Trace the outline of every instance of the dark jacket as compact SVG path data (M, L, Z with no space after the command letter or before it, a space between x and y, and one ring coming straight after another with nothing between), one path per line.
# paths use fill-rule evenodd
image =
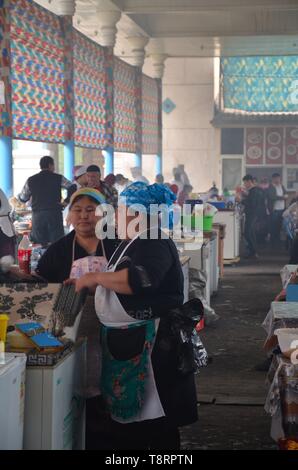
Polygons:
M268 208L270 213L272 213L274 209L274 203L279 200L281 200L284 198L277 195L276 188L275 186L271 184L268 189L267 196L268 194ZM286 193L286 190L282 184L283 193L283 197Z
M265 207L265 200L263 192L260 188L256 187L252 187L249 191L247 196L243 199L242 203L244 207L245 214L247 219L257 218L263 211Z

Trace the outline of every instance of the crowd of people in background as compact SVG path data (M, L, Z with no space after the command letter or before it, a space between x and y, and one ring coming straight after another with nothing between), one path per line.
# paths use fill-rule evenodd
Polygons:
M288 209L286 211L287 201L289 196L285 188L282 183L281 175L274 172L270 182L268 178L264 178L259 182L251 175L247 174L243 179L243 188L238 188L236 192L236 199L243 205L245 215L244 236L247 247L246 257L251 258L257 258L259 255L258 251L267 243L271 244L272 249L276 250L281 247L282 239L281 240L282 227L286 235L286 242L289 249L291 249L292 242L295 238L295 226L290 231L289 218L293 221L293 217L288 217L295 212L296 204L296 200L291 201Z
M70 228L69 205L71 197L77 190L87 187L98 190L104 196L107 203L117 207L118 196L131 184L139 180L149 186L149 181L142 173L141 167L131 167L131 180L122 174L109 174L103 180L100 167L96 165L83 166L85 165L75 166L73 182L69 180L62 175L55 172L55 163L53 157L45 156L40 159L40 171L27 179L20 193L15 197L11 199L12 205L25 204L32 209L32 227L30 237L33 243L47 246L55 242L65 235L65 225ZM14 255L15 251L16 236L13 224L10 219L11 207L5 195L1 190L0 197L0 237L1 243L0 258L6 255ZM165 182L162 174L156 174L155 183L167 185L177 197L177 203L182 206L192 191L188 176L183 165L178 165L173 171L173 181ZM63 189L65 191L63 199Z
M20 194L14 200L23 203L30 204L32 211L32 222L31 241L45 246L58 240L64 235L65 230L63 220L67 221L69 201L73 193L82 188L89 187L97 190L104 196L107 203L117 207L118 197L129 185L137 181L150 184L147 178L143 176L141 168L137 167L131 168L131 180L121 174L109 174L103 180L100 167L96 165L85 166L83 165L75 167L73 181L69 181L62 175L55 173L55 166L53 158L48 155L40 159L40 172L28 178ZM263 178L259 183L254 176L247 174L243 179L243 186L236 189L236 201L242 205L245 215L245 220L243 233L247 249L246 258L257 258L265 245L270 244L273 249L278 249L281 245L281 233L283 228L286 235L287 246L292 252L291 261L298 259L298 246L295 229L298 222L298 197L294 197L292 201L287 206L288 194L282 183L280 174L274 173L271 179ZM181 207L189 199L193 189L183 165L179 165L173 169L173 180L167 183L162 174L156 174L155 183L166 185L177 196L177 202ZM2 216L2 212L9 214L9 203L1 192L1 229L0 234L3 238L1 256L13 253L12 245L15 235L12 224ZM66 190L66 198L62 198L62 189ZM8 241L5 234L9 234Z

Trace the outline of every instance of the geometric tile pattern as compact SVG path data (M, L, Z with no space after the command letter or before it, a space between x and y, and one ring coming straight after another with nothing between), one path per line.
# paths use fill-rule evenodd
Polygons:
M156 80L147 76L143 74L142 79L142 135L143 143L142 148L143 154L158 154L158 115L159 111L158 94L158 85Z
M13 137L21 139L26 139L50 142L63 142L65 121L64 110L64 52L63 35L60 18L47 10L41 7L31 0L10 0L11 14L11 68Z
M79 146L93 148L104 148L108 143L106 132L106 83L105 64L104 49L74 29L74 90L75 112L75 144Z
M224 110L240 110L250 112L268 112L272 113L279 112L298 112L298 99L293 99L297 93L294 87L298 79L298 56L281 56L263 57L258 56L254 57L230 57L221 59L221 82L223 89Z
M134 67L126 63L115 57L114 60L114 150L120 152L128 152L135 153L137 146L136 132L137 130L137 108L136 71Z
M8 4L2 1L0 4L0 37L1 41L0 58L0 78L2 82L2 91L4 95L0 105L0 135L2 136L11 137L12 133L11 112L11 83L9 74L4 72L10 69L10 62L11 58L10 53L9 34L10 28L10 16Z

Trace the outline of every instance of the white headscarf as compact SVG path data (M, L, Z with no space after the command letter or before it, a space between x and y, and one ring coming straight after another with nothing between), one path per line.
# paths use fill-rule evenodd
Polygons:
M12 223L9 217L9 213L11 212L11 207L7 198L4 192L3 192L0 187L0 199L1 203L0 210L0 228L5 235L9 237L13 237L15 234L14 228Z

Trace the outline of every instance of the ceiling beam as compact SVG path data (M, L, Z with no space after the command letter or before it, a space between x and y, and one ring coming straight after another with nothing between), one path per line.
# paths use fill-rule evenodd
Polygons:
M130 0L110 0L126 14L135 14L164 13L176 12L178 13L208 11L228 11L251 10L256 10L260 9L284 11L298 10L298 5L297 0L212 0Z

